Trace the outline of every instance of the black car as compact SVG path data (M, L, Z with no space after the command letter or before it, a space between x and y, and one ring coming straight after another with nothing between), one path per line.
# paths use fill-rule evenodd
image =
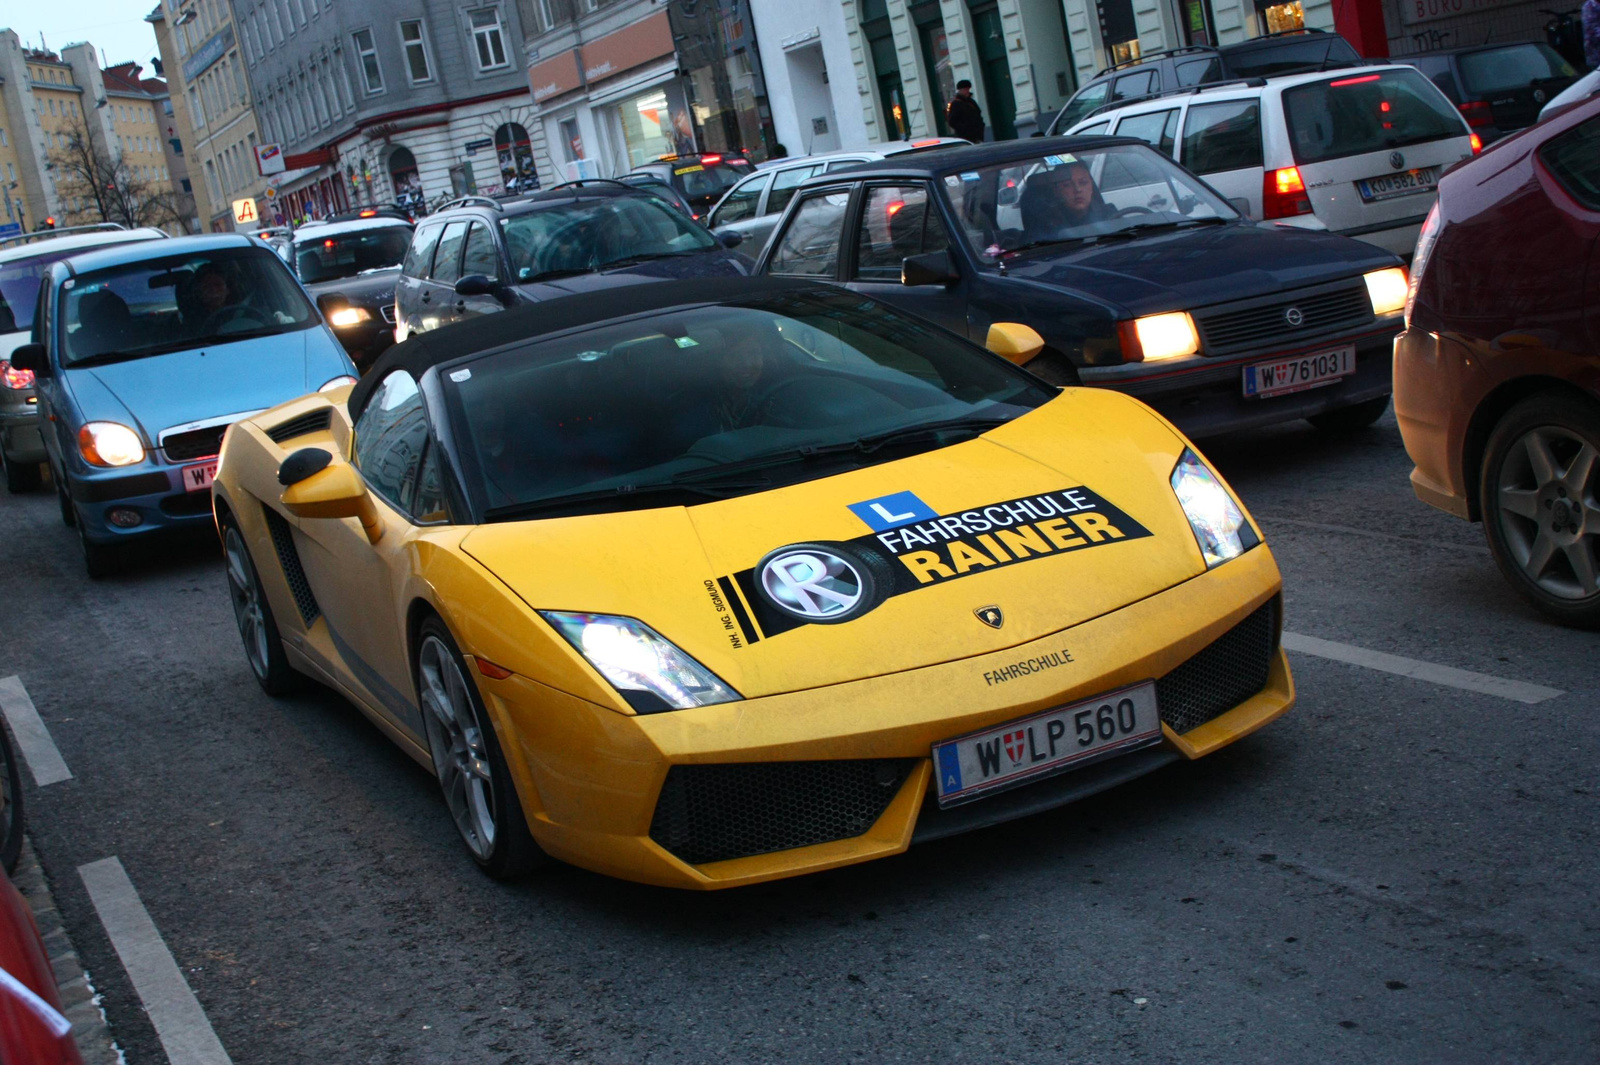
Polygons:
M1105 385L1141 398L1195 437L1304 417L1329 430L1365 426L1383 414L1391 390L1390 349L1401 324L1407 282L1398 258L1373 246L1331 234L1245 220L1203 182L1140 140L1079 136L987 144L867 164L812 178L792 201L758 262L757 273L829 280L903 308L981 343L992 322L1031 324L1047 343L1027 367L1054 384Z
M504 204L484 197L467 197L420 222L401 271L395 299L400 339L469 318L575 293L669 279L747 276L752 272L752 260L729 249L742 238L735 235L723 241L651 192L609 182L576 182Z
M1154 52L1108 68L1083 85L1067 102L1045 129L1050 136L1068 130L1093 112L1162 93L1213 82L1266 77L1293 72L1343 67L1366 62L1340 34L1308 29L1267 35L1224 47L1190 46Z
M664 155L655 160L636 167L621 180L627 181L637 176L651 176L674 188L689 205L691 216L696 219L704 218L725 192L739 180L753 172L753 164L741 154L727 153L701 153L692 155Z
M363 370L394 342L395 287L402 261L411 243L414 227L402 217L394 217L380 211L371 216L303 225L294 231L292 242L279 242L278 248L306 289L315 298L353 362Z
M1430 52L1396 57L1393 62L1413 65L1426 76L1455 104L1484 145L1537 122L1542 107L1576 80L1580 72L1550 46L1542 42L1516 42Z

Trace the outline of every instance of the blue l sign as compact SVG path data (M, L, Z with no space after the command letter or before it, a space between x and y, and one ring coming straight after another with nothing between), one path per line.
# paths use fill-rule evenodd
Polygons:
M848 505L848 509L863 521L875 532L880 532L912 522L937 518L938 514L912 492L906 491Z

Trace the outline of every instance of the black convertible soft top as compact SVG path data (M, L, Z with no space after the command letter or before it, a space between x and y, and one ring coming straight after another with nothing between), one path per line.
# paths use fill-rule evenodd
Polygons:
M838 295L840 288L801 279L758 277L677 280L628 285L596 292L573 295L476 317L460 323L416 335L386 350L353 389L346 405L352 421L359 418L374 388L394 368L404 368L416 379L436 365L521 342L637 314L710 303L724 303L774 294L810 290Z

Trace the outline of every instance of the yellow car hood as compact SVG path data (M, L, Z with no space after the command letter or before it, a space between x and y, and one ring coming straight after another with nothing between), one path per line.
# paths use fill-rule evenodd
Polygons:
M1168 480L1185 442L1145 407L1115 393L1073 388L1038 410L971 441L851 472L701 505L485 525L470 532L461 546L536 609L612 614L640 618L749 698L848 681L978 655L1035 640L1167 589L1205 571L1203 560ZM851 564L833 599L809 581L820 552ZM861 594L844 616L810 620L794 611L838 610L853 588Z

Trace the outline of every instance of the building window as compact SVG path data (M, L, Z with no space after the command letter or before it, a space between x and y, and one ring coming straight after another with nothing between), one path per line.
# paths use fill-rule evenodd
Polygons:
M471 27L476 46L479 70L488 70L503 67L507 64L500 19L499 10L494 7L470 12Z
M408 75L413 84L431 81L431 72L423 30L422 19L403 20L399 24Z
M552 29L555 25L555 19L551 0L539 0L539 10L543 27L547 30Z
M384 87L372 34L370 30L363 29L352 35L368 94L382 92Z

